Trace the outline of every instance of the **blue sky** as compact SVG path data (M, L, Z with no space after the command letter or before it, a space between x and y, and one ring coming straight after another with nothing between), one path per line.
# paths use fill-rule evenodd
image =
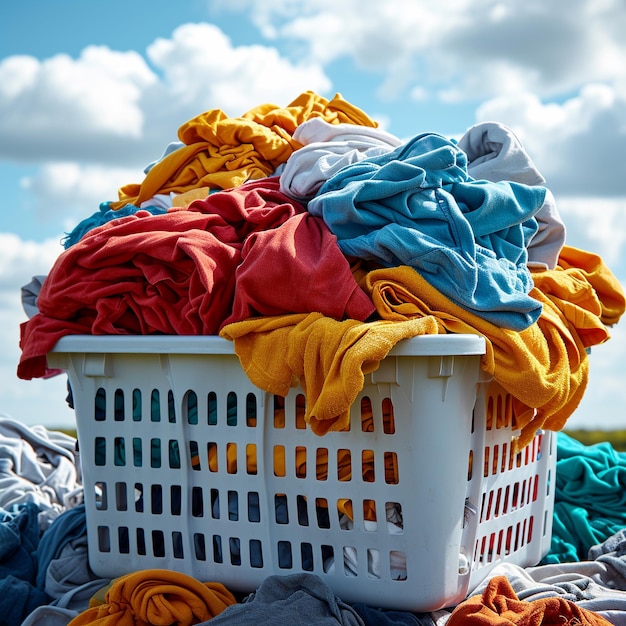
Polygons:
M95 212L102 201L116 199L119 186L140 180L144 166L159 157L182 123L207 109L219 108L234 117L265 101L284 106L307 88L329 98L338 93L373 117L388 131L403 139L428 130L457 138L476 122L496 120L514 129L555 195L558 208L568 230L568 243L601 254L623 285L626 281L626 160L623 156L626 134L626 15L623 0L529 0L525 2L478 0L412 1L332 0L184 0L180 2L68 0L25 0L0 7L0 176L4 205L0 214L0 399L0 411L31 424L68 425L74 416L63 404L64 380L19 381L15 376L19 322L26 318L20 304L20 288L35 275L45 275L61 249L59 239L79 221ZM621 428L626 422L626 365L622 353L626 342L624 323L613 328L611 341L592 350L590 386L581 406L568 424L573 427Z

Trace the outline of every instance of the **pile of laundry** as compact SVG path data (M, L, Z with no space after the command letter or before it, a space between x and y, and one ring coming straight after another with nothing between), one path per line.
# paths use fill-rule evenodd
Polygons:
M518 450L530 442L539 428L560 431L577 407L588 385L589 349L606 341L626 309L625 291L600 256L568 245L554 195L513 131L496 121L475 125L457 141L428 131L403 139L383 131L369 115L338 95L330 100L307 91L285 107L264 103L235 118L211 109L184 124L160 157L146 166L144 180L121 187L116 201L107 201L66 235L61 253L47 275L37 277L21 291L28 320L21 325L19 377L25 380L59 374L48 367L47 355L61 337L73 334L122 335L219 335L232 341L243 368L256 386L280 397L299 379L306 391L305 420L317 435L346 428L351 403L359 393L355 369L374 368L398 341L423 334L474 333L487 339L480 367L512 396ZM557 479L553 550L537 568L497 570L459 606L424 615L346 604L315 575L271 576L252 594L238 597L217 581L198 581L165 569L133 572L114 580L97 579L89 568L78 456L73 439L40 429L33 434L8 418L0 423L3 474L16 482L0 495L0 625L69 624L274 624L278 610L284 623L339 624L468 624L505 619L514 623L626 624L626 581L623 503L616 507L592 490L601 482L596 448L586 466L588 507ZM586 454L559 432L565 477L580 477L573 465ZM621 468L625 461L615 452L609 463ZM327 386L306 383L332 378Z
M235 349L252 382L266 391L283 395L294 379L335 376L334 388L344 386L342 404L321 396L307 397L306 420L317 434L345 428L348 410L358 391L350 374L339 367L327 372L308 367L304 354L346 350L356 344L368 365L377 364L398 340L427 333L476 333L488 340L481 367L513 397L519 448L529 444L538 428L560 430L577 407L588 384L588 349L605 341L625 310L624 290L600 256L566 245L566 229L546 182L512 131L496 121L472 126L458 141L428 132L403 140L377 127L376 121L337 94L332 100L307 91L285 107L262 103L236 119L212 109L185 123L157 161L146 165L144 181L121 187L118 200L105 203L67 235L63 251L32 299L35 313L21 328L21 356L16 373L25 380L50 375L45 358L60 337L70 334L219 334L234 341ZM290 345L289 361L281 348Z
M98 578L89 567L87 529L80 470L80 457L74 437L39 426L28 427L8 416L0 416L0 605L0 624L11 626L61 626L131 624L192 624L257 625L274 624L278 613L285 624L367 626L486 624L478 618L494 623L520 624L626 624L626 496L615 486L626 482L626 454L615 451L607 442L586 447L563 433L557 433L557 476L551 549L539 566L524 568L506 562L495 567L458 605L424 614L385 609L358 603L349 603L336 596L321 577L310 573L268 577L252 594L236 594L217 581L201 581L170 570L150 569L132 572L113 580Z

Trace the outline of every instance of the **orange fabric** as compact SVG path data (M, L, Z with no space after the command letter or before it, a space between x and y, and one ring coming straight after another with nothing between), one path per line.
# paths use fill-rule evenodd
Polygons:
M475 595L457 605L447 621L447 626L610 626L610 622L598 614L580 607L576 603L557 596L528 601L519 600L507 578L503 576L496 576L490 580L482 594Z
M222 583L202 583L189 576L168 570L148 569L129 574L114 580L106 592L103 602L96 597L92 599L89 608L81 613L70 622L70 626L189 626L207 621L219 614L228 606L236 603L236 598Z
M279 165L285 162L291 154L301 146L291 137L298 125L312 117L321 117L329 123L348 123L371 127L378 126L367 114L345 100L337 93L332 101L307 90L286 107L263 103L239 117L231 118L219 109L209 110L184 123L179 129L178 136L185 145L165 156L150 169L141 183L127 184L118 190L119 201L110 204L111 209L116 210L129 203L139 206L157 194L184 193L194 188L225 189L239 186L247 181L271 176Z
M317 313L254 318L224 326L220 335L234 341L235 350L249 379L260 388L280 396L286 395L291 387L299 381L306 397L305 419L314 433L322 435L331 430L344 430L349 424L350 406L364 385L364 375L376 370L391 348L401 339L437 332L437 321L431 316L399 322L384 321L364 322L353 320L338 321Z
M537 284L550 285L552 293L546 296L537 285L530 294L543 304L542 314L537 322L521 332L500 328L454 304L431 285L411 267L401 267L359 270L361 285L372 299L381 318L400 321L424 316L433 317L438 321L438 332L469 333L482 334L487 340L487 350L481 361L482 369L494 378L514 399L515 426L521 430L517 443L518 450L531 442L537 429L560 430L579 404L587 385L589 364L585 348L606 341L610 336L600 318L601 305L588 287L582 291L587 295L573 302L568 302L568 289L581 287L585 282L582 274L572 275L559 270L547 271L538 277Z
M592 287L598 296L601 307L600 318L603 323L610 326L616 324L625 312L626 306L626 298L623 287L606 265L600 256L571 246L566 246L562 249L559 259L559 267L566 272L573 270L580 272Z

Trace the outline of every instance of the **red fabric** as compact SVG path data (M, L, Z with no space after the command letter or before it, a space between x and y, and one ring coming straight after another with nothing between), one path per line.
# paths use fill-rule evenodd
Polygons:
M331 317L351 316L364 321L374 310L371 300L355 283L347 261L337 246L334 237L320 220L304 216L305 209L280 192L278 178L267 178L226 191L221 191L193 203L187 209L173 209L163 216L140 212L97 227L60 255L43 284L37 301L39 313L21 325L21 356L17 371L18 378L29 379L46 376L46 355L62 336L70 334L217 334L225 321L241 321L231 312L236 295L237 315L276 309L280 314L317 310ZM331 271L337 276L332 291L311 288L326 282ZM244 280L239 288L236 271L241 264ZM248 238L266 231L277 231L257 239ZM261 250L260 245L265 239L271 250ZM347 305L343 311L337 302Z
M232 313L224 324L243 320L252 317L281 315L287 312L298 313L323 312L325 316L340 320L346 317L363 321L375 310L370 299L354 280L349 263L339 251L336 238L327 227L323 220L308 213L303 213L292 217L278 228L254 233L247 238L242 249L242 260L236 271L236 284Z

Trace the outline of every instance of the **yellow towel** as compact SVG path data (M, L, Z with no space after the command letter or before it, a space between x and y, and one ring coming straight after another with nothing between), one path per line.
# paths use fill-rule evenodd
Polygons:
M317 313L251 319L226 326L221 334L235 342L235 349L250 380L260 388L277 395L286 395L290 387L300 381L307 400L306 419L317 434L344 429L348 425L350 405L363 386L365 373L372 372L398 339L421 334L440 333L472 333L484 336L487 341L486 353L481 359L481 368L494 378L513 398L514 426L521 431L515 445L520 449L529 443L538 429L561 430L580 402L588 384L589 364L586 348L606 341L610 337L606 324L617 322L624 311L624 295L620 285L600 257L565 246L562 263L556 269L534 273L535 285L530 294L544 305L538 322L520 332L502 329L454 304L426 281L414 269L404 266L369 270L364 263L354 268L355 278L373 300L381 320L367 323L350 320L342 322L326 318Z
M202 583L187 575L168 570L148 569L126 575L112 581L103 594L95 595L90 602L90 607L78 615L70 622L70 626L175 626L189 626L207 621L221 613L228 606L236 603L236 598L222 583Z
M332 101L307 90L286 107L263 103L239 117L231 118L219 109L209 110L184 123L178 130L179 139L185 145L167 155L153 166L140 184L132 183L121 187L118 192L119 200L110 204L111 209L116 210L129 203L139 206L157 194L183 193L195 188L225 189L237 187L246 182L270 176L301 145L291 137L297 126L311 117L321 117L329 123L347 123L376 127L377 123L362 111L345 100L337 93Z
M431 316L397 322L384 321L362 322L354 320L338 321L316 313L255 318L227 325L220 331L222 336L234 341L235 350L249 379L261 389L282 396L286 395L291 387L300 382L306 398L305 419L316 434L322 435L331 430L343 430L349 425L349 408L364 385L364 375L376 370L391 348L401 339L438 332L437 320Z
M565 271L578 270L590 284L597 295L601 306L600 318L603 323L609 326L616 324L624 313L626 308L626 298L623 287L599 255L570 246L564 246L559 257L559 268Z
M516 445L520 449L530 442L539 427L560 431L580 402L588 381L588 359L585 347L605 341L610 336L599 316L601 308L597 298L587 289L582 289L586 296L573 303L566 301L568 288L581 289L582 274L571 275L558 270L544 273L542 280L551 284L552 294L547 296L536 286L530 294L543 304L543 312L538 322L520 332L500 328L457 306L435 289L411 267L393 267L360 272L360 284L371 297L380 316L389 320L403 320L433 315L447 331L457 333L476 333L484 336L487 341L487 350L481 362L483 370L494 377L514 399L515 426L522 431ZM559 307L566 304L564 313Z

